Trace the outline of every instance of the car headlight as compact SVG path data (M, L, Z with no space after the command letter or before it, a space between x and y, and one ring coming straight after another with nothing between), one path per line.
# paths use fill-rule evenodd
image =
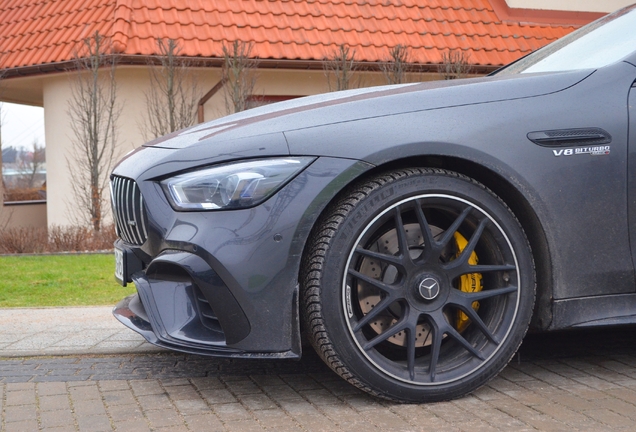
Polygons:
M296 175L316 159L312 157L286 157L280 158L254 160L230 163L211 167L183 174L164 180L161 184L175 209L182 210L216 210L246 208L260 204L274 194Z

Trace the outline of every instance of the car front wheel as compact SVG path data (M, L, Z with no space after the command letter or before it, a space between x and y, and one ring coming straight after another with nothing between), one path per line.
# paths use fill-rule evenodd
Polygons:
M461 396L481 386L503 369L517 350L527 329L534 303L535 279L533 260L528 242L521 226L506 204L481 184L460 174L444 170L415 168L388 172L369 179L351 188L342 199L332 205L314 230L305 253L301 275L303 324L308 337L327 365L351 383L372 394L390 399L411 402L439 401Z

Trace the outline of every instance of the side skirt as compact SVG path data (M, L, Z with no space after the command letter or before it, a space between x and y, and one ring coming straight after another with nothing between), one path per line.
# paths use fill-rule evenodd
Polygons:
M554 330L579 327L632 324L636 324L636 294L619 294L615 295L598 296L559 300L555 300L553 304L553 320L549 330Z

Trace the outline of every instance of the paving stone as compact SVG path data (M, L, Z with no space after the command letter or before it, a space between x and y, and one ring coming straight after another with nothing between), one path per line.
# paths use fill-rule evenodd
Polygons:
M636 390L628 388L620 387L618 388L605 390L605 392L614 397L618 398L631 404L636 405Z
M185 386L190 384L190 381L186 378L166 378L161 380L161 382L164 387L171 386Z
M73 408L76 414L82 416L105 415L106 413L105 408L103 404L102 400L77 400L73 402Z
M92 432L111 431L112 427L110 421L106 415L95 415L93 416L78 416L77 421L80 432Z
M171 405L170 401L166 394L152 394L150 395L138 396L137 400L139 404L144 411L165 409L163 408L170 407Z
M131 390L123 390L121 391L116 391L106 392L101 395L103 399L108 406L119 405L127 405L136 404L133 394Z
M224 424L227 431L232 432L261 432L265 430L256 420L249 419L251 420L243 420L229 421Z
M374 410L379 409L381 406L377 400L371 396L364 393L358 393L351 395L342 395L341 398L350 406L357 411L362 412Z
M209 404L228 403L237 402L237 398L229 391L226 389L206 389L201 391L201 395Z
M279 406L270 398L264 394L249 394L247 395L241 395L239 398L240 402L248 409L252 411L257 410L275 409Z
M469 422L474 419L474 414L466 410L460 408L459 404L455 404L448 402L442 402L428 405L427 410L431 412L437 416L450 423L460 422Z
M119 405L111 406L107 408L107 413L111 420L121 422L129 420L142 420L144 417L140 408L136 405Z
M610 427L633 427L634 422L630 418L622 416L607 409L596 409L594 410L588 410L584 411L584 415L585 414L593 419Z
M19 406L5 406L3 414L4 419L6 423L26 421L33 420L37 420L36 405L21 405Z
M203 400L199 398L200 399L190 399L172 400L173 403L181 414L183 415L200 414L208 412L211 410L207 403Z
M407 431L412 429L412 426L387 408L364 411L364 420L375 425L378 429L382 430L403 431Z
M53 383L41 383L37 384L37 392L40 397L47 396L67 394L67 388L65 382L55 382Z
M227 382L226 385L229 391L236 395L258 394L263 392L253 381L246 379L244 380Z
M280 407L290 414L294 418L301 416L317 415L318 413L317 407L310 403L304 400L298 400L300 401L292 400L284 400L279 402Z
M20 405L35 404L36 400L36 395L34 390L11 390L7 388L5 399L5 403L7 407L16 405Z
M11 422L7 422L4 426L3 432L31 432L39 430L39 426L37 420L21 420L23 421Z
M181 417L177 412L177 411L170 407L165 408L160 410L155 410L144 412L151 426L155 428L168 427L173 428L171 427L182 426L184 422Z
M63 410L58 410L52 411L42 412L40 416L40 422L43 428L47 429L50 428L64 426L66 427L74 425L74 418L72 413L70 409L65 409Z
M45 396L39 396L39 407L41 411L54 411L59 410L70 409L70 404L68 396L69 395L63 394L59 395Z
M132 420L118 421L113 421L114 426L117 431L123 431L146 432L146 431L150 432L151 430L147 423L145 419L136 419ZM203 430L201 429L192 429L195 430Z
M108 391L125 390L129 390L129 385L127 381L123 380L102 380L97 383L99 388L101 392Z
M225 389L225 384L216 377L197 377L190 380L193 385L199 390L218 389Z
M75 386L71 386L70 391L71 398L74 400L84 400L101 399L102 397L96 382L91 382L90 385Z
M7 392L24 391L33 391L35 388L35 384L26 382L27 383L15 383L7 384L6 388Z
M199 400L202 398L193 386L188 383L188 385L172 386L165 386L165 390L171 400Z
M332 393L325 389L316 389L312 390L305 390L300 392L300 395L313 404L317 406L327 405L342 404L342 400L340 399Z
M281 410L276 409L274 410L261 410L253 412L254 417L259 421L259 423L267 429L280 430L302 430L301 425Z
M136 396L150 395L157 394L162 394L166 392L156 380L130 380L129 384L133 391Z
M47 432L76 432L76 428L74 424L73 425L69 425L54 427L43 429Z
M208 414L194 415L187 416L185 420L187 425L190 430L195 431L208 431L206 432L226 431L223 425L216 415L209 413Z
M255 383L261 386L276 386L287 385L280 377L273 375L254 375L250 377Z
M239 403L228 403L226 404L219 404L213 405L214 412L219 418L223 422L239 420L247 420L252 419L252 415Z

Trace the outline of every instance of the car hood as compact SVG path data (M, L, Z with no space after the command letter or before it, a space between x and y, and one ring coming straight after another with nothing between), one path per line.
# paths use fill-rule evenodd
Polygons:
M500 77L495 76L470 79L443 81L376 87L330 93L296 99L253 109L194 126L165 136L145 144L154 148L183 149L189 147L205 147L206 151L214 153L217 146L220 154L227 150L226 141L234 142L234 150L238 143L255 147L259 146L258 140L244 140L253 136L261 136L325 125L413 112L531 97L557 92L574 85L590 75L592 71L576 71L564 73L516 75Z

